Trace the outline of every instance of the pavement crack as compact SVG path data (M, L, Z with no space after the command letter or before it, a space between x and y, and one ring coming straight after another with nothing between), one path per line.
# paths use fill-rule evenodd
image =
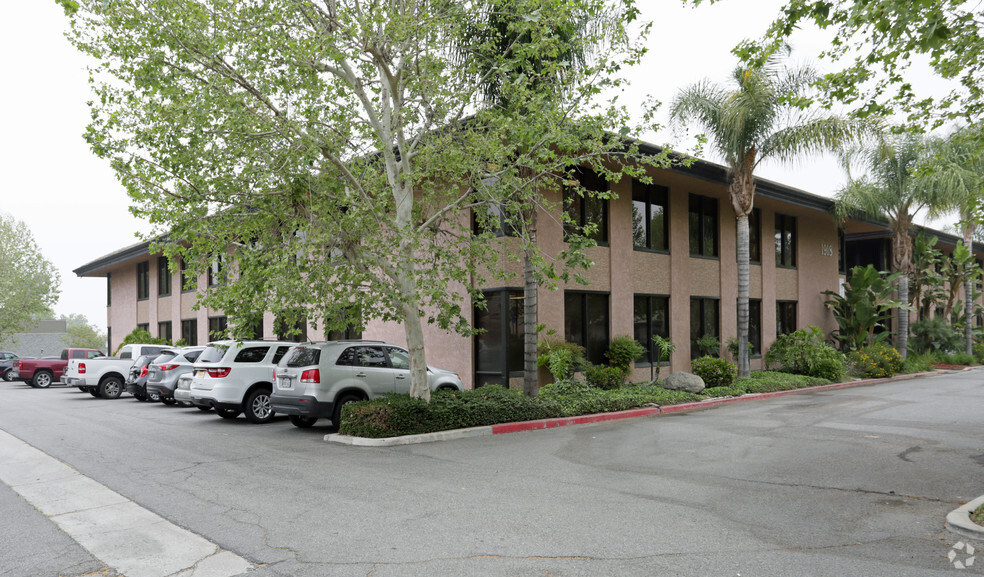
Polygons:
M833 491L860 494L867 494L908 499L959 506L965 503L938 498L904 494L893 491L888 491L859 488L861 487L853 488L819 485L814 485L803 483L787 483L776 481L757 480L728 477L720 477L733 481L773 486L778 486L792 488L801 488L828 491Z

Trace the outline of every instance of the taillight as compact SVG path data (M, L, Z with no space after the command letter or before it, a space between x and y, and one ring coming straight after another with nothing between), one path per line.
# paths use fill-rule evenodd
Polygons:
M208 368L207 371L208 375L213 378L223 378L229 375L231 371L231 367L222 367L220 368Z
M176 364L165 364L163 365L159 365L159 369L163 371L169 371L174 369L178 367L180 365Z
M142 368L139 376L142 377L146 376L149 372L149 369L147 365L146 365L143 367Z
M18 361L18 369L19 371L23 371L23 365L22 361Z
M81 374L85 374L86 372L86 365L83 363L79 363L78 366L78 373Z
M305 383L313 383L320 384L320 373L319 369L310 369L302 372L300 379L300 382Z

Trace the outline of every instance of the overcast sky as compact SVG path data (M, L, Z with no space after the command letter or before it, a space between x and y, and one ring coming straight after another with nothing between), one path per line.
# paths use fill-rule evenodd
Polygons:
M64 38L68 20L53 0L6 2L0 24L0 53L5 55L4 89L0 91L0 109L3 115L3 137L0 141L0 209L29 225L44 254L62 273L61 297L55 308L57 314L81 313L106 330L105 279L77 278L71 271L97 258L140 241L135 235L151 228L128 213L129 199L107 163L93 156L82 137L90 113L86 103L90 96L84 59ZM655 22L649 38L650 53L636 72L625 102L640 102L649 95L664 103L664 111L678 89L705 78L724 82L737 61L729 52L741 39L761 36L783 3L778 0L729 0L696 8L682 7L680 0L642 0L644 18ZM831 196L846 180L836 162L830 158L809 159L791 167L764 165L756 174L817 194ZM794 38L794 60L808 61L823 48L824 35L807 30ZM686 150L692 142L679 129L641 135L645 140ZM721 162L707 152L705 158Z

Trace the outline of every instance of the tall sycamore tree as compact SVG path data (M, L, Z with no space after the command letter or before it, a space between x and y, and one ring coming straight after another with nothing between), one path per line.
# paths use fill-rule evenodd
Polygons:
M95 92L87 138L95 153L109 160L131 196L134 211L156 225L154 247L186 267L190 281L211 268L213 282L198 304L226 311L234 332L254 324L266 310L277 313L279 324L289 327L306 322L330 331L376 319L401 323L410 355L411 395L429 399L423 333L424 323L468 335L471 329L467 311L485 277L497 275L495 245L472 233L468 212L528 200L539 186L558 186L579 158L628 153L622 143L607 136L627 122L624 109L595 102L601 83L640 57L625 28L636 12L630 0L502 0L500 10L525 15L509 25L529 38L521 50L498 54L495 68L483 68L473 59L456 59L449 47L460 44L482 3L464 0L59 0L71 18L70 39L97 62L89 68ZM510 87L511 108L483 107L483 80L532 60L548 61L557 44L550 31L567 23L571 6L588 15L611 9L616 15L604 32L607 49L589 68L565 75L565 90L556 98L542 99L522 77Z
M750 373L748 344L749 256L749 216L754 206L755 188L754 170L765 160L787 163L804 156L834 150L861 137L868 129L868 122L802 109L817 74L810 68L788 68L782 63L789 51L775 53L761 65L739 66L734 71L729 85L723 86L706 80L680 91L672 103L671 116L678 122L694 122L708 132L711 144L724 159L728 167L729 195L737 222L738 310L738 359L739 377Z

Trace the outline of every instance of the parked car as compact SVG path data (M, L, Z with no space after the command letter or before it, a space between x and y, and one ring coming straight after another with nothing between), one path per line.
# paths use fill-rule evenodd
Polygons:
M172 405L177 402L173 395L179 376L192 372L194 363L206 347L200 346L193 346L171 351L165 351L154 359L148 368L148 376L146 384L147 395L153 394L157 395L163 403Z
M389 342L364 341L333 341L295 346L279 363L274 374L275 386L271 399L272 409L278 413L286 414L296 427L310 427L320 418L330 418L335 426L340 422L341 410L346 403L380 397L389 393L410 393L409 353L405 349ZM443 369L427 366L427 377L431 390L451 389L464 390L459 374Z
M158 344L129 344L123 346L116 357L102 357L90 359L82 359L74 358L70 360L64 374L63 382L99 397L106 399L115 399L120 397L125 390L126 376L137 358L143 355L158 354L168 346Z
M10 376L15 380L19 379L36 388L47 388L53 383L60 382L71 358L75 360L84 359L93 359L105 356L100 350L80 348L67 348L62 350L59 357L45 357L41 359L22 359L17 362L15 372L11 372Z
M33 359L33 357L20 357L15 353L7 351L0 351L0 378L8 382L15 380L11 374L16 374L15 367L17 362L22 359Z
M148 394L146 387L149 371L149 365L155 359L162 355L167 353L170 349L166 349L159 354L148 354L139 356L130 368L125 385L126 391L139 401L143 402L147 401L158 402L160 399L159 393Z
M190 388L193 375L193 373L187 373L179 376L173 394L174 398L177 402L189 404L195 406L201 411L206 412L211 410L211 406L203 406L195 405L192 401Z
M212 407L222 418L233 419L244 413L248 421L255 423L267 423L275 416L270 404L273 368L285 353L297 343L281 341L245 341L225 340L210 343L201 354L194 366L193 378L190 386L191 400L197 407Z

